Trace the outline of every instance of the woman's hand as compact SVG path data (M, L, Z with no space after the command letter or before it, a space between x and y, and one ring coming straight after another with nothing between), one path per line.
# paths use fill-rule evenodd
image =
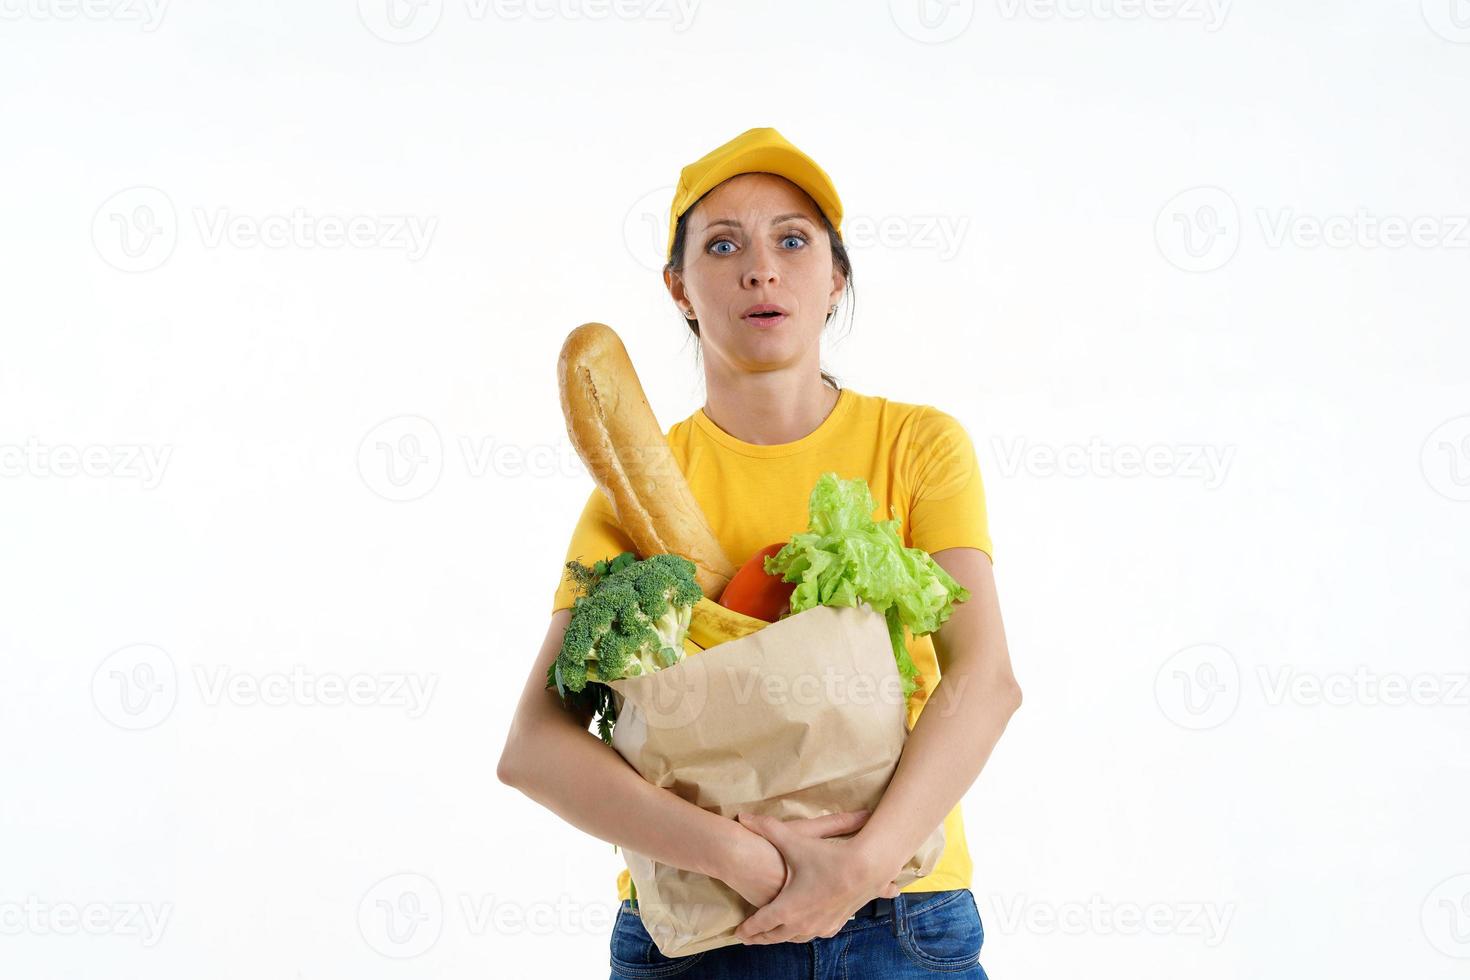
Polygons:
M824 835L803 834L791 825L801 821L785 822L768 817L740 814L739 823L761 835L781 853L787 867L786 880L778 895L745 920L736 930L736 935L745 945L808 941L816 937L827 938L836 935L858 909L876 897L894 898L900 891L894 880L897 870L880 864L873 853L855 838L828 841ZM856 831L867 818L868 811L858 811L862 818L850 830Z
M772 842L745 823L736 823L742 830L739 843L729 867L721 879L758 910L772 901L782 890L788 879L787 864L780 851ZM764 818L782 826L792 836L816 842L826 837L856 833L866 821L870 811L863 810L837 813L810 818L800 818L784 821L773 818Z
M786 878L786 865L779 851L768 840L748 830L743 832L729 867L720 878L746 901L757 907L765 905L780 892Z

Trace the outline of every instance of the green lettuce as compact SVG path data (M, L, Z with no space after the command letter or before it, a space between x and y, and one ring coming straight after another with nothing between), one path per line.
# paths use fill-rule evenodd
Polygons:
M900 518L874 521L875 504L865 479L843 480L830 471L819 478L809 497L809 531L794 535L781 551L764 561L765 572L797 584L790 601L790 616L818 606L855 606L864 601L885 616L906 699L918 689L919 675L905 644L904 629L916 637L934 632L947 620L955 603L970 599L970 593L921 549L904 547L899 531Z

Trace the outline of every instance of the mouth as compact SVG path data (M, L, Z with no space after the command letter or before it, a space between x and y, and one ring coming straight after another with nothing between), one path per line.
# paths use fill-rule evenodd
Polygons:
M773 304L760 304L747 309L742 317L746 322L759 326L772 326L785 320L788 315L784 309Z

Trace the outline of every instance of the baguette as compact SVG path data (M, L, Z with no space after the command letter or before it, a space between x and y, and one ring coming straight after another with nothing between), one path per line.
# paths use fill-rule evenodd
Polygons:
M716 601L735 572L675 460L620 338L610 327L594 321L575 328L565 340L558 361L560 399L570 440L613 508L620 523L633 542L640 559L662 553L679 554L694 562L700 587L708 599Z

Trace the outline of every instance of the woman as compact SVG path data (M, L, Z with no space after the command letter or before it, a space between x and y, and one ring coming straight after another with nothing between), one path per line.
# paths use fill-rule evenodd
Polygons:
M668 431L669 444L726 555L737 563L807 527L807 494L823 471L866 478L881 515L898 514L905 545L924 549L971 593L933 637L909 638L909 650L925 684L908 708L909 740L885 795L872 813L842 813L804 820L724 819L645 781L544 688L548 666L558 653L575 595L568 581L558 586L548 633L527 679L498 769L499 777L586 832L661 861L721 879L758 909L736 931L742 943L684 957L663 957L643 928L625 869L618 878L620 907L611 942L613 977L815 977L836 968L850 978L930 975L985 978L978 956L983 939L959 805L1022 699L1009 660L991 567L984 493L972 443L956 419L930 406L899 403L842 388L820 366L820 336L851 284L851 264L841 238L841 203L827 173L772 128L751 129L683 169L673 204L665 284L702 348L707 399L703 407ZM594 488L574 532L566 557L591 561L634 549L602 493ZM933 873L898 890L893 883L900 868L941 821L947 846Z

